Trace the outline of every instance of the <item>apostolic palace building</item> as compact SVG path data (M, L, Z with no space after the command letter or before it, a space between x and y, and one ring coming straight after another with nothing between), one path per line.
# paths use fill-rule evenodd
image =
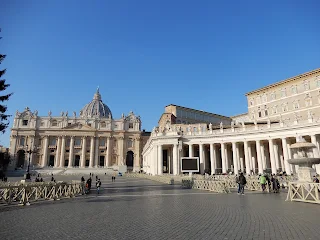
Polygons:
M154 175L161 175L165 173L177 175L181 174L180 157L200 157L200 173L228 173L232 172L236 174L241 171L247 174L268 172L275 173L284 171L288 174L296 173L297 167L289 164L287 160L293 157L291 154L290 145L296 142L297 138L301 136L307 141L314 143L318 147L313 150L313 155L319 156L320 116L320 69L317 69L247 93L248 112L237 116L227 117L175 105L167 106L159 121L158 126L153 129L150 137L143 149L143 168L145 172ZM320 172L319 166L314 166L319 174Z
M31 156L31 166L42 167L67 168L108 168L126 164L129 170L138 171L142 168L147 174L160 175L165 173L177 175L181 173L180 161L182 157L200 157L200 174L235 173L241 171L247 174L268 172L275 173L284 171L289 174L295 173L297 167L290 165L287 160L292 158L290 147L300 135L306 140L315 144L314 155L319 156L320 114L320 69L317 69L247 93L248 112L240 115L229 117L171 104L165 107L165 111L160 117L158 124L150 133L141 130L141 119L132 112L118 119L114 119L108 106L102 102L99 90L94 94L93 100L83 107L78 116L75 111L70 117L67 112L61 112L60 116L55 116L49 111L48 116L38 117L38 113L27 108L22 112L16 112L10 138L10 153L12 158L11 167L26 167L28 163L28 157ZM320 167L315 165L316 170L320 174Z
M92 101L83 107L78 116L75 111L70 117L67 112L61 112L60 116L52 116L51 110L46 117L39 117L37 111L32 112L27 106L23 112L16 112L10 138L10 152L12 160L11 167L26 167L28 164L28 151L32 151L35 153L30 154L31 160L31 166L42 167L69 168L77 167L81 168L110 167L122 165L127 165L129 170L140 171L142 163L141 154L143 146L151 134L141 130L141 119L132 112L127 115L122 115L120 119L114 119L111 111L107 105L103 103L98 88Z

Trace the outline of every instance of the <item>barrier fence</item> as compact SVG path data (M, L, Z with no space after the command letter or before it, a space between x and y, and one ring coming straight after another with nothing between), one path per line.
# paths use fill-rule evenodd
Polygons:
M289 182L288 187L288 192L286 201L293 201L300 202L315 203L320 204L320 198L319 200L320 192L320 183L305 183L293 182Z
M31 183L25 184L11 183L11 185L5 186L0 186L0 203L8 204L8 205L16 203L23 205L30 205L30 202L41 200L59 200L65 198L70 198L74 197L78 195L84 195L84 184L80 182L69 183L63 182L54 183L52 182L48 183L40 182L38 183Z

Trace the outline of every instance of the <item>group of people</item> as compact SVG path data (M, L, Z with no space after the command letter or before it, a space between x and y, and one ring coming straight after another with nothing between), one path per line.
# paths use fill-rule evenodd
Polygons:
M271 176L271 180L267 174L263 174L258 176L260 177L258 178L261 185L261 186L263 193L266 189L266 186L268 186L269 192L271 192L271 188L274 193L279 193L280 188L280 184L278 178L274 175Z
M259 179L258 177L259 182L261 185L262 191L265 192L267 185L268 187L269 192L271 192L271 188L274 193L279 193L280 188L280 184L278 179L277 176L273 175L272 175L270 179L269 176L266 174L259 175ZM244 195L244 188L247 183L247 182L246 178L242 172L241 172L239 176L237 174L236 177L236 181L238 185L238 195Z
M85 186L85 194L86 194L90 193L92 182L93 173L91 174L90 172L90 177L85 181L84 177L82 175L81 180L82 183L87 182L86 183ZM99 194L100 193L101 181L96 174L96 186L97 194Z

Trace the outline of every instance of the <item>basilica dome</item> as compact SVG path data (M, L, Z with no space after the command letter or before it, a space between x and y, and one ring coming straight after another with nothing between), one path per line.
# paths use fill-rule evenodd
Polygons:
M103 117L112 118L112 114L111 111L107 105L102 102L100 93L99 92L99 87L94 95L93 99L90 103L86 104L80 112L80 117L88 118Z

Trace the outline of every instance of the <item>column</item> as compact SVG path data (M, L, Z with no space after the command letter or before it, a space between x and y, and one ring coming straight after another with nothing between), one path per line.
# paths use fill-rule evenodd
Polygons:
M253 171L252 153L252 150L251 145L248 141L248 156L249 158L248 161L249 159L250 173Z
M267 140L269 141L269 148L270 158L271 166L272 174L276 174L277 173L276 162L275 164L275 159L274 144L272 139Z
M140 137L136 137L138 138L135 138L135 144L134 142L135 152L134 165L135 171L140 171Z
M236 142L232 142L232 146L233 160L234 170L234 174L238 174L239 173L238 166L237 154L236 149L236 144L237 146Z
M216 164L216 160L215 149L214 144L210 144L210 153L211 169L211 175L215 174Z
M245 161L246 171L246 175L250 175L250 160L248 150L248 142L246 141L244 141L244 151Z
M266 170L266 165L265 150L264 144L265 143L261 142L260 149L261 153L261 157L263 170Z
M65 136L62 136L61 148L60 163L60 168L63 168L64 167L65 157Z
M68 167L70 167L68 168L73 167L74 151L74 136L71 136L70 143L69 154L69 158Z
M236 151L237 157L238 169L240 169L242 173L243 171L244 173L243 158L241 158L240 153L240 151L239 144L236 144Z
M291 175L291 170L289 162L288 164L289 155L287 147L287 140L286 138L282 138L282 144L284 159L285 170L288 175Z
M314 145L315 143L315 146L317 147L313 148L313 154L315 158L318 158L319 156L319 152L318 145L316 137L316 135L310 135L311 139L311 141ZM318 174L320 173L320 164L316 164L315 167L317 175Z
M193 144L189 144L189 157L193 157L194 156L193 153Z
M60 156L61 152L60 154L61 148L61 137L59 136L56 138L58 139L57 142L57 146L55 158L55 162L54 167L59 167L60 163Z
M86 137L85 135L82 139L82 147L81 160L80 167L84 168L85 167L86 157Z
M226 164L226 159L225 154L226 156L225 150L226 148L225 143L221 143L221 150L222 166L222 173L227 173Z
M99 151L99 144L100 146L99 141L100 140L99 137L96 137L95 151L95 155L94 157L95 161L94 163L94 167L98 167L99 164L100 166Z
M44 138L43 153L42 163L42 167L46 167L48 163L47 164L48 160L48 146L49 142L48 140L48 136L45 136Z
M171 149L168 149L167 152L168 166L168 171L170 175L171 173L171 168L172 170L171 164L172 160L171 162Z
M205 167L204 164L205 160L204 162L204 157L203 144L201 144L203 143L199 144L199 149L200 165L200 174L203 174L204 172Z
M274 153L275 161L276 169L279 170L280 168L279 153L278 144L276 143L274 143Z
M111 163L111 137L107 137L107 147L106 160L106 164L104 164L108 167L110 167Z
M94 144L95 146L94 142L94 138L92 135L90 143L90 161L89 166L91 169L94 165Z
M122 136L120 136L118 140L118 148L119 152L118 155L119 157L118 161L118 165L122 163L121 162L124 164L125 164L124 157L123 157L124 137Z
M153 167L153 175L157 175L158 171L158 160L157 153L158 155L157 149L157 145L154 145L152 149L153 149L152 159L151 159Z
M261 149L260 140L257 140L256 143L257 158L258 162L258 173L261 174L263 173L263 166L262 162Z
M158 158L158 175L163 175L163 152L162 145L158 145L157 147L158 153L157 160Z
M178 175L178 144L173 144L173 175Z

